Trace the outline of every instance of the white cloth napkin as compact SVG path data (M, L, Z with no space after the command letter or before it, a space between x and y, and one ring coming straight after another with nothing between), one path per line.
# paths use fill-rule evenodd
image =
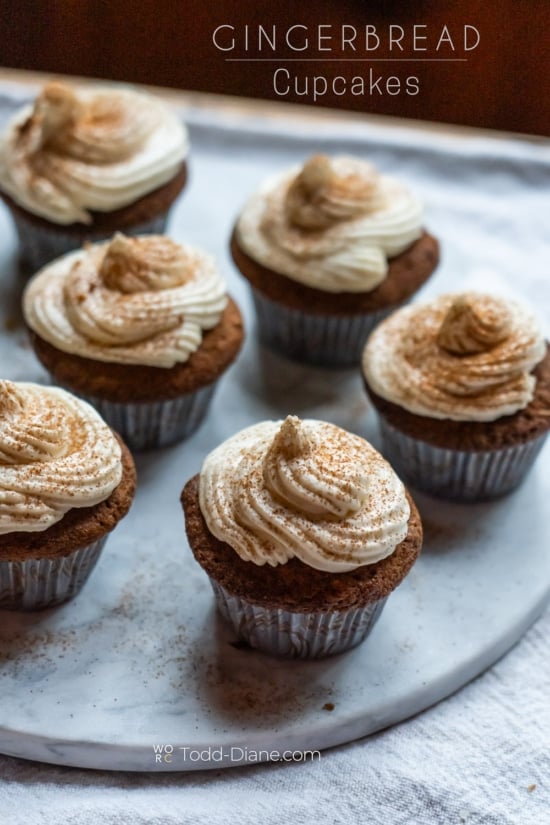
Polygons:
M49 766L0 757L0 824L13 825L199 825L300 825L306 823L405 825L544 825L550 821L550 612L546 613L504 660L455 695L417 717L374 736L323 753L319 762L267 765L218 771L161 775L95 772Z

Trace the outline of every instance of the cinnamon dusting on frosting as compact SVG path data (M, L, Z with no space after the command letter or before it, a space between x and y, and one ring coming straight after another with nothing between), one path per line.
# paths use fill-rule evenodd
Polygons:
M122 475L121 449L111 430L89 405L61 389L26 383L0 382L0 534L22 531L32 532L44 530L63 518L67 511L76 507L91 507L106 499L120 482Z
M23 407L23 400L14 383L5 380L0 382L0 417L9 416L21 411Z
M487 351L501 343L509 336L512 330L512 315L504 302L487 295L460 294L455 297L446 314L437 335L437 343L441 348L454 355L470 355Z
M268 463L279 455L287 460L291 460L300 457L304 457L312 450L312 444L305 431L299 418L295 416L287 416L277 433L270 447L266 457L266 462Z
M375 562L389 555L406 536L410 511L403 486L386 461L364 440L328 423L289 417L283 422L265 422L248 428L222 444L206 458L200 475L200 506L210 532L230 545L242 559L258 564L278 565L296 557L313 568L330 572L342 572Z
M289 222L303 229L323 229L333 224L373 210L377 202L376 193L378 174L375 169L364 164L359 168L354 164L333 164L328 156L320 154L310 158L290 185L286 194L285 205Z
M43 339L62 351L101 361L147 365L166 368L185 362L201 344L203 332L217 325L227 304L224 282L213 259L205 253L192 247L178 244L163 236L144 236L128 238L118 232L110 242L90 245L81 251L63 257L46 267L31 281L24 295L24 312L27 323Z
M265 186L249 199L237 222L236 235L239 246L253 259L267 267L300 283L329 292L364 292L372 290L384 280L388 270L388 259L400 254L413 244L422 234L422 209L418 201L397 180L381 175L370 163L347 156L330 157L320 154L309 159L301 169L294 169L266 182Z
M460 421L492 421L525 408L533 398L536 380L531 371L545 356L546 346L537 321L520 303L499 297L469 292L440 296L428 303L403 308L381 323L370 336L363 357L363 370L368 384L376 394L418 415Z
M128 294L177 287L189 282L196 277L196 268L191 255L180 245L165 236L148 236L128 237L118 232L109 243L99 269L99 276L104 285L113 290Z
M185 129L161 103L150 96L121 88L79 87L56 81L46 84L32 105L23 108L9 123L0 143L0 176L2 187L19 205L40 216L60 224L91 223L90 211L107 212L124 207L166 183L175 176L187 153L188 141Z

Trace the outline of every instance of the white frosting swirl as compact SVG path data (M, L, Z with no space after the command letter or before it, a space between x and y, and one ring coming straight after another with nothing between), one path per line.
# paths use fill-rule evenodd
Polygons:
M237 222L236 235L239 246L255 261L300 283L329 292L362 292L372 290L384 280L388 271L388 260L410 247L422 234L423 213L420 203L402 184L392 178L381 175L369 163L349 157L329 158L323 155L315 155L300 170L294 169L267 181L264 187L249 199Z
M16 383L0 380L0 534L22 531L33 532L45 530L60 520L70 509L94 506L109 497L122 479L121 449L111 430L92 407L63 390L27 383Z
M122 88L74 87L58 82L51 82L45 86L33 105L24 106L9 123L0 141L0 187L25 209L58 224L91 223L90 211L107 212L127 206L171 180L177 172L188 151L188 136L185 128L173 113L152 96Z
M26 322L40 337L62 351L99 361L145 365L166 368L185 361L200 347L203 331L216 327L227 304L225 284L212 257L194 248L178 244L163 236L127 237L118 233L109 243L96 244L62 257L40 271L29 284L22 299Z
M461 421L492 421L525 408L533 398L536 380L531 371L545 357L546 345L537 321L532 314L517 302L475 292L440 296L427 304L409 306L397 311L377 327L368 340L363 357L363 370L370 388L378 395L413 413L433 418Z
M275 566L295 558L315 569L337 573L374 563L390 555L407 535L410 510L403 485L384 458L365 440L328 423L289 416L284 422L263 422L245 429L223 443L206 457L200 476L200 506L210 533L229 544L244 561Z

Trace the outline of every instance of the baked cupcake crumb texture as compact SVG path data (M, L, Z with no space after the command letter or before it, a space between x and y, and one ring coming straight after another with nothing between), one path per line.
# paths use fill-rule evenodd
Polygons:
M315 155L300 169L293 169L267 181L263 187L248 200L237 222L236 233L238 245L254 261L301 284L332 293L347 292L359 293L372 290L384 280L388 271L388 260L401 254L421 237L423 219L421 203L399 182L378 172L372 165L360 159L344 156Z
M24 314L31 331L36 354L59 383L83 394L117 402L160 401L178 397L215 381L236 356L243 338L243 324L238 308L227 296L224 282L211 256L192 247L178 244L163 236L126 237L118 233L109 243L88 246L47 266L31 281L24 295Z
M352 609L383 598L398 585L420 552L422 533L419 516L403 485L382 456L363 439L328 423L289 417L283 422L264 422L247 428L223 443L206 458L201 473L186 485L182 497L190 545L197 559L212 579L229 593L254 604L304 613Z
M129 508L135 484L135 473L132 460L125 447L91 407L63 390L31 384L0 381L0 415L2 419L2 431L0 435L0 561L33 558L34 550L52 557L93 542L110 530Z
M129 238L118 232L110 242L86 246L83 250L63 257L41 270L27 287L23 301L26 322L39 336L61 351L98 361L141 365L168 369L187 360L201 345L203 331L214 328L219 322L227 303L225 283L212 257L194 247L178 244L161 234Z
M186 485L182 494L182 502L185 514L186 528L190 546L196 559L209 576L229 592L254 604L304 613L321 611L346 610L382 599L395 589L407 574L419 555L422 542L422 527L420 517L411 497L407 494L410 512L407 535L390 556L374 564L365 565L349 572L336 575L314 569L295 558L276 567L255 565L240 558L233 548L210 533L199 505L199 475L195 475Z
M411 413L433 419L448 419L467 422L490 422L515 413L527 407L534 397L537 379L532 370L545 358L546 345L538 324L533 315L518 302L474 292L440 296L427 303L403 308L381 323L370 336L364 352L363 369L368 386L373 393Z
M402 484L382 456L363 439L329 423L288 416L283 422L263 422L247 428L226 441L208 455L201 470L201 507L211 532L234 547L236 553L246 561L256 564L276 566L296 557L309 566L329 572L343 572L365 564L373 563L390 554L406 536L409 510Z
M75 86L56 81L45 86L34 102L17 112L6 128L0 144L0 176L3 190L19 207L54 224L65 226L93 224L95 213L112 213L138 201L147 194L161 188L178 175L188 151L187 132L175 115L153 96L123 88L92 86Z

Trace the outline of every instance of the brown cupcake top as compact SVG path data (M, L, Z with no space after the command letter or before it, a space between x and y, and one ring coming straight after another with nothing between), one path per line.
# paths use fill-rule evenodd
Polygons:
M171 180L125 207L107 212L90 211L92 222L87 225L77 222L63 226L63 235L71 238L75 249L86 241L98 237L108 237L114 230L131 231L137 227L149 225L154 221L164 216L188 181L188 168L185 161ZM20 206L1 189L0 196L14 215L24 222L47 231L55 231L56 225L44 218L29 212ZM27 273L35 275L36 267Z
M45 530L37 532L26 532L18 531L0 535L0 561L24 561L29 559L58 558L68 555L77 549L85 547L97 541L115 528L118 523L129 511L135 494L136 484L136 472L132 454L115 432L114 436L120 444L122 473L120 482L106 499L91 507L75 508L68 510L61 520Z
M440 296L426 303L402 308L380 324L369 337L363 356L363 368L366 381L375 394L411 413L429 418L488 423L527 407L534 396L536 380L532 370L544 358L546 347L539 325L533 315L521 304L512 300L477 292L467 292Z
M243 251L234 232L231 239L231 251L234 262L242 274L254 288L273 301L287 307L321 315L342 316L359 315L398 306L420 289L438 265L440 253L438 241L431 235L424 231L419 239L407 250L390 260L386 277L375 289L359 293L347 292L332 293L304 285L258 263Z
M241 559L229 545L211 534L202 515L199 500L199 476L195 475L186 485L182 493L182 500L189 543L195 558L211 578L219 583L229 592L254 604L298 612L345 610L384 598L400 584L418 557L422 543L422 529L420 517L412 499L407 495L410 511L407 535L390 556L374 564L365 565L348 572L336 574L313 569L296 558L275 567L259 566Z
M374 393L369 384L365 381L367 391L374 405L381 415L400 431L420 440L438 447L463 451L490 451L524 444L546 433L550 428L550 349L547 348L545 357L534 369L533 376L536 380L534 395L526 407L511 415L503 416L493 421L460 421L432 418L412 413Z
M266 421L250 426L228 439L206 457L200 475L200 506L210 532L221 540L227 542L242 559L260 566L278 566L295 557L310 567L327 572L339 573L374 563L391 554L407 533L409 509L403 485L385 459L364 439L330 423L288 416L283 422Z
M93 212L110 212L123 208L161 187L176 176L188 151L188 137L185 129L174 114L158 100L150 95L123 88L88 86L77 87L56 81L46 84L34 103L21 109L7 125L0 148L0 178L3 190L19 205L31 213L60 225L91 224Z
M243 320L238 307L232 299L228 297L228 303L217 326L204 334L200 347L192 353L188 361L167 369L149 366L120 364L104 362L99 366L97 361L63 352L31 332L31 339L35 353L48 372L54 376L59 383L79 393L118 403L153 402L178 398L216 381L238 355L244 336Z
M315 155L300 168L290 170L268 181L247 202L236 224L236 237L240 248L256 262L303 285L330 293L360 293L372 290L384 280L388 271L388 260L404 252L421 236L423 221L421 204L401 182L381 174L370 164L355 157Z
M88 404L60 389L32 384L0 381L0 535L43 532L61 520L69 510L92 507L107 499L119 484L122 476L121 447L111 430Z
M130 237L117 233L110 242L91 245L58 259L41 270L26 288L23 302L26 322L39 336L61 351L102 362L169 368L186 361L201 344L203 332L217 326L227 302L224 281L213 259L203 251L177 243L162 235Z

